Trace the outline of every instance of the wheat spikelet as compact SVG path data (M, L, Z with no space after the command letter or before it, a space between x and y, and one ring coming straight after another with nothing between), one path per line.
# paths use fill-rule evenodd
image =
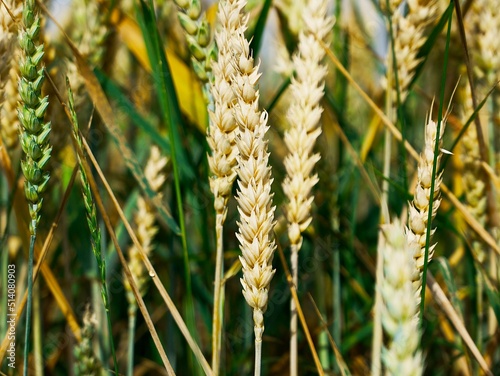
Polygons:
M134 217L137 228L137 237L145 253L149 255L152 249L152 242L159 228L155 226L155 216L153 210L143 197L139 197L137 204L138 209ZM145 168L145 175L151 187L155 192L159 192L165 181L165 175L161 172L165 167L167 163L167 158L163 157L158 147L154 146L151 149L151 153ZM129 267L131 272L134 277L141 294L143 296L146 290L148 277L146 271L141 255L138 249L133 245L129 250ZM128 279L124 278L124 284L129 305L132 309L136 309L136 301L131 289Z
M264 313L267 307L269 286L275 271L272 268L272 261L275 245L273 234L275 207L272 206L271 180L271 168L268 161L269 157L265 135L269 127L267 123L268 117L266 111L260 112L258 106L259 92L257 88L257 83L260 76L250 53L249 42L245 39L244 32L247 28L248 16L241 16L241 22L231 46L234 56L235 75L232 83L237 99L237 104L235 108L235 117L239 127L239 133L236 142L239 150L238 163L238 187L237 200L240 217L238 224L239 230L236 235L240 243L243 277L241 281L243 288L243 294L247 302L253 309L256 355L255 374L260 376L260 364L262 341L262 336L264 329ZM245 1L238 2L243 5Z
M430 113L425 128L425 141L424 148L421 154L418 166L417 181L413 200L409 206L409 219L406 231L406 237L409 249L415 261L415 265L419 273L417 277L413 279L416 294L419 295L422 283L421 276L423 272L428 219L429 211L431 211L431 221L433 220L441 203L440 192L440 186L442 179L441 174L436 174L434 185L434 192L432 208L429 207L432 179L433 164L435 155L434 153L436 141L438 138L439 148L441 151L442 138L444 131L446 119L443 119L440 128L440 135L437 134L437 124L431 118ZM428 262L432 259L434 252L435 244L429 246L428 257ZM439 165L442 153L440 150L437 158L436 172L439 170ZM431 238L435 230L433 229L429 235Z
M382 232L386 241L381 243L383 249L379 250L383 256L383 268L384 272L383 281L377 283L383 297L382 322L384 329L390 340L390 345L383 349L382 357L386 370L386 375L392 375L397 376L401 375L414 376L423 375L423 361L421 353L418 349L420 338L418 326L418 306L412 282L418 275L415 265L415 260L411 257L406 240L403 226L398 220L391 224L383 226Z

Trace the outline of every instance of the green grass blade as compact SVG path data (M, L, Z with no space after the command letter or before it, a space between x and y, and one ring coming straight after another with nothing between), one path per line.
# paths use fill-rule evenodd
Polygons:
M272 3L272 0L265 0L261 11L258 19L253 33L253 37L250 44L250 48L253 53L254 58L257 60L262 44L265 26Z
M432 30L427 39L419 51L417 55L417 59L420 59L420 62L416 68L415 73L408 87L409 92L416 81L419 77L424 67L428 57L437 40L438 40L443 29L453 13L453 1L449 5L437 23Z
M171 149L169 141L160 134L153 125L138 112L133 104L123 93L119 86L116 84L100 70L95 69L94 72L107 96L114 100L121 110L123 110L128 117L132 122L150 136L154 143L156 143L162 150L165 155L170 157L171 153ZM186 168L180 172L186 174L186 178L194 176L194 174L190 165L185 163Z
M463 308L461 303L458 297L457 291L458 291L451 269L448 259L443 257L439 257L434 259L434 261L437 266L443 277L443 280L446 286L451 299L451 301L456 311L460 316L463 322Z
M143 0L141 0L138 15L139 22L145 42L153 74L154 81L165 121L169 134L171 146L171 157L174 175L175 191L179 219L181 240L183 253L185 292L185 306L186 324L191 334L196 337L197 332L196 328L193 297L192 292L190 265L185 224L184 220L183 203L180 181L179 170L182 166L178 163L182 160L179 156L182 151L178 127L182 126L179 106L169 66L163 49L163 45L157 28L153 5L151 1L147 3ZM196 367L196 371L199 375L201 371L200 367ZM192 360L192 353L189 358Z

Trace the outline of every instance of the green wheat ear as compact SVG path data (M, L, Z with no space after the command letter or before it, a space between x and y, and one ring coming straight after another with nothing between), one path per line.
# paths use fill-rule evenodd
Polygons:
M18 117L21 124L20 139L21 145L26 157L21 163L22 170L25 177L25 195L29 203L29 209L31 218L30 231L32 235L36 235L36 230L40 217L39 213L43 201L41 196L51 175L44 169L50 158L51 148L48 143L51 127L49 122L43 122L48 103L48 97L41 97L41 91L44 79L44 69L42 65L42 59L44 55L44 46L38 42L40 31L40 20L35 4L35 0L27 0L22 15L22 26L20 36L20 45L22 52L20 67L19 92L21 99L18 109Z

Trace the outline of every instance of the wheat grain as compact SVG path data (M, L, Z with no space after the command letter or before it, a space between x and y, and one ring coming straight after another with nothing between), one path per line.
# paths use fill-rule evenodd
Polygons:
M382 282L377 281L377 285L381 290L384 304L382 310L382 322L386 333L390 339L390 345L383 349L382 357L386 370L386 374L396 376L401 375L414 376L423 375L423 362L421 353L418 349L420 340L417 315L418 309L417 298L414 293L412 281L416 274L415 260L411 257L405 235L403 226L398 220L392 223L383 226L382 231L385 241L381 243L383 248L378 250L382 253L384 274Z

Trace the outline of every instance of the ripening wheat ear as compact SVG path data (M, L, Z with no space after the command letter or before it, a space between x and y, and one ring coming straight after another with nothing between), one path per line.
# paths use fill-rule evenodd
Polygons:
M254 61L250 53L249 42L245 38L244 33L247 27L248 16L243 16L240 12L241 23L235 33L235 37L230 47L233 52L233 62L235 69L232 86L237 98L237 103L234 108L235 118L239 127L239 133L236 139L239 152L238 161L238 187L237 200L240 217L238 224L239 230L236 235L240 243L243 277L241 281L243 288L243 294L247 302L253 309L253 313L255 340L255 376L260 375L262 346L262 338L264 330L264 313L267 307L269 286L275 271L272 268L272 260L275 248L275 243L273 234L275 209L272 205L271 179L271 170L265 135L269 127L267 123L268 117L266 112L259 111L258 103L259 95L257 84L259 77L258 66L254 66ZM242 8L246 1L241 1Z
M406 237L409 251L414 259L418 273L413 279L415 293L419 298L422 285L422 276L425 260L425 252L428 222L429 210L431 213L431 221L433 220L441 203L440 192L440 186L442 179L442 174L436 173L434 184L434 188L432 208L429 207L432 181L433 166L435 155L434 151L437 139L439 146L439 153L437 156L436 172L439 170L439 165L442 154L441 150L442 138L444 132L446 119L443 119L440 128L440 135L437 134L437 123L432 120L430 113L425 128L425 141L424 148L420 156L417 175L418 180L415 189L414 198L409 207L409 216L408 225L406 231ZM428 252L428 262L432 259L434 252L435 244L430 244ZM431 238L435 230L434 228L429 235ZM420 304L420 297L418 301Z
M423 375L423 361L421 353L418 349L420 340L417 315L418 309L418 303L411 280L418 275L415 265L415 260L411 257L406 240L403 226L398 220L391 224L383 226L382 231L385 240L381 242L382 248L378 250L383 258L383 281L377 281L377 286L381 291L383 300L382 321L385 332L389 338L389 346L383 349L382 356L383 362L386 369L386 375L395 376L403 375L414 376Z
M214 206L216 214L216 240L217 244L216 257L216 265L214 285L214 299L212 341L212 369L215 375L219 374L223 312L223 302L224 289L222 284L224 251L223 250L223 226L227 212L227 203L231 193L233 183L237 175L236 170L238 150L236 143L236 137L238 129L233 113L236 96L231 86L233 77L236 73L233 59L232 44L236 42L237 32L240 26L240 13L244 6L244 1L229 0L219 2L217 18L221 28L214 34L218 49L218 58L212 65L213 81L211 87L211 96L214 102L214 109L210 113L210 120L207 138L211 153L208 157L211 172L210 185L214 198Z
M194 71L200 81L204 84L203 91L208 104L212 104L212 98L210 94L210 84L212 72L212 62L215 56L215 46L211 38L210 26L204 12L202 15L202 7L201 0L174 0L179 7L178 17L181 25L186 34L187 44L192 57L192 62Z
M404 10L402 7L396 8L397 1L391 1L393 9L392 18L394 39L394 53L396 61L398 86L399 86L400 100L402 103L407 96L409 87L415 73L415 70L421 60L417 56L420 49L424 44L426 37L425 33L430 23L434 21L437 16L438 4L437 0L407 0L408 12L403 14ZM392 100L395 107L397 103L396 96L396 83L394 77L388 86L392 91ZM391 57L393 53L389 52L388 56ZM389 61L393 61L390 57ZM380 1L385 3L385 0Z
M298 255L302 242L302 234L312 221L311 212L311 206L314 198L311 194L312 187L319 181L317 175L311 173L320 158L318 153L313 154L313 150L316 140L321 133L319 123L323 109L319 104L324 94L324 79L327 73L327 67L321 63L325 53L323 48L318 40L325 40L332 27L332 18L327 16L327 2L323 0L311 0L304 11L304 30L300 32L298 49L292 59L295 73L291 81L292 100L287 116L290 127L285 133L284 139L289 152L284 161L287 174L283 183L283 189L288 201L286 205L286 212L288 223L288 233L291 245L291 265L294 284L298 285ZM295 303L292 298L291 303L291 360L291 376L297 375L297 317Z
M155 225L155 218L154 211L143 197L139 197L137 203L138 210L134 216L134 220L137 227L137 237L146 255L149 256L153 248L152 242L159 228ZM144 174L154 192L159 192L165 181L165 176L162 172L168 162L167 158L162 156L158 147L153 146L145 170ZM129 280L125 276L124 281L124 285L129 306L129 335L128 339L129 343L127 360L128 362L128 375L133 375L134 355L134 345L137 307L137 302L131 288ZM147 289L147 284L149 276L145 267L142 255L135 245L132 245L129 250L129 265L130 271L138 287L140 295L143 297Z
M18 1L8 1L0 2L0 126L0 133L8 149L12 149L16 147L19 141L18 132L18 123L16 110L19 99L17 93L18 69L17 56L16 52L18 49L18 23L21 15L22 7L22 2Z
M95 316L92 314L89 306L87 306L83 319L83 325L81 333L81 342L74 348L75 362L75 375L79 376L90 375L98 375L102 374L102 366L95 354L93 348L93 339L95 334L96 320Z
M26 313L24 376L28 371L28 359L31 325L31 307L32 303L34 247L42 202L41 196L46 186L50 176L45 168L50 158L51 148L49 144L49 136L51 129L49 122L44 122L45 113L48 106L48 97L42 97L41 91L44 79L44 69L42 65L42 61L44 54L44 46L38 42L41 29L41 23L35 0L26 0L22 13L22 24L20 29L19 42L22 52L20 63L20 75L18 88L21 99L18 109L18 117L21 125L20 134L20 143L25 156L21 163L21 167L25 178L24 190L28 203L31 220L29 226L31 235L28 264L28 295Z
M134 216L134 220L137 227L137 237L145 253L149 255L152 249L152 242L159 228L154 225L155 221L154 211L143 197L139 197L137 201L137 212ZM158 147L153 146L147 163L145 169L145 176L154 192L159 192L165 181L165 176L162 172L168 162L167 158L162 156ZM146 283L148 278L141 254L134 244L129 251L129 265L130 271L134 278L142 296L144 296L147 287ZM131 288L129 281L125 277L124 285L130 310L136 311L137 307L136 300Z

